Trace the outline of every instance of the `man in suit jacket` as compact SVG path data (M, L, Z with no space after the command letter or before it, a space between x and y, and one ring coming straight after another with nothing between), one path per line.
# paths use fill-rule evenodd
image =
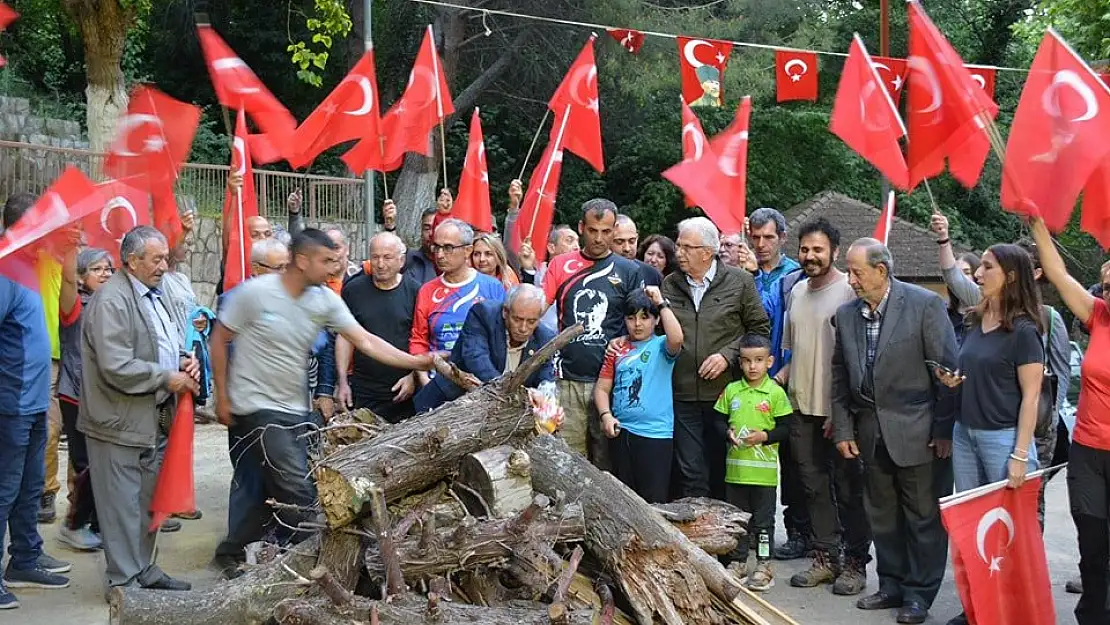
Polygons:
M521 284L510 290L504 302L486 301L475 304L469 312L460 335L452 351L450 360L463 370L486 382L514 370L555 336L555 332L539 323L546 307L546 300L543 290L531 284ZM442 376L436 376L416 395L415 404L418 413L425 412L462 395L464 390ZM527 381L526 386L534 388L545 382L554 382L554 367L549 361Z
M898 608L897 623L924 623L945 572L948 542L942 526L934 486L934 459L948 457L951 449L952 414L937 414L937 398L944 392L935 378L929 360L956 369L956 341L942 298L929 290L892 279L893 260L889 250L874 238L858 239L848 250L849 282L860 299L841 306L835 315L836 341L833 359L833 418L837 448L845 458L860 458L865 466L865 507L873 530L880 590L856 602L859 609L872 610Z
M86 436L91 480L103 542L109 586L137 585L160 590L189 590L190 584L168 577L153 561L154 535L147 531L151 521L150 506L160 462L157 450L160 420L173 413L176 393L198 391L199 363L181 352L184 331L177 329L170 303L159 289L169 253L165 237L151 226L140 226L128 232L121 243L121 269L99 289L90 302L82 326L82 391L77 426Z

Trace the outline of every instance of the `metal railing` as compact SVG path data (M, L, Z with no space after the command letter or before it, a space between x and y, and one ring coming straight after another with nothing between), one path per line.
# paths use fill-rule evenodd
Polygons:
M310 222L358 225L364 222L365 208L364 179L346 178L272 171L255 168L254 177L260 214L280 223L287 218L286 199L297 188L303 191L305 218ZM102 166L105 155L85 150L6 141L0 141L0 199L17 192L42 193L69 165L73 165L95 180L102 179ZM201 216L216 216L222 212L229 166L195 163L186 163L182 168L175 191L179 197L189 198Z

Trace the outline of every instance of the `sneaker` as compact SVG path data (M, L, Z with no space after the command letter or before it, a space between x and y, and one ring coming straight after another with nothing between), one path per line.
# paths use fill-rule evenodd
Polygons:
M1081 579L1076 578L1067 581L1065 585L1065 592L1072 594L1083 594L1083 587Z
M0 610L11 609L15 609L20 607L20 604L18 600L6 587L2 581L0 581Z
M790 586L802 588L812 588L824 584L832 583L838 579L832 563L827 553L819 550L814 553L810 568L794 575L789 579Z
M99 550L102 546L102 542L101 538L91 531L87 525L75 530L69 528L63 525L59 530L58 537L58 541L67 547L76 551L87 552Z
M66 577L52 573L40 567L27 570L14 570L9 565L4 574L4 584L12 588L36 588L59 589L68 587L70 580Z
M833 584L833 593L837 595L848 596L860 594L865 589L867 581L866 574L866 563L858 558L848 557L845 565Z
M771 589L775 584L773 572L771 565L769 561L759 561L754 572L752 572L748 578L746 585L750 590L761 592Z
M798 532L792 530L788 532L788 540L774 549L774 557L779 560L791 560L801 558L807 555L811 549L809 537Z
M43 552L36 561L36 567L53 574L59 574L71 572L72 567L71 563L56 559Z
M740 583L744 583L748 578L747 562L733 561L727 566L726 570L736 578Z
M173 578L164 574L161 578L155 582L142 587L148 589L174 591L188 591L192 589L191 583Z
M203 515L199 509L191 512L183 513L176 513L172 515L173 518L185 520L197 520L201 519Z
M170 518L163 522L160 528L160 532L165 533L171 533L179 531L182 529L182 525L180 521Z
M55 503L56 493L44 493L40 500L40 508L38 515L37 522L41 524L51 524L57 519Z

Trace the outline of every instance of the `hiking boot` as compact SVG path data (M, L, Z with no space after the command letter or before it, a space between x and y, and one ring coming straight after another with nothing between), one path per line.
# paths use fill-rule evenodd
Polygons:
M726 570L736 578L740 583L744 583L748 578L748 569L746 561L745 562L739 561L733 561L728 565Z
M56 559L43 552L36 561L36 567L52 574L59 574L71 572L72 564L67 562Z
M801 558L807 555L811 549L809 536L796 531L788 531L788 538L786 542L775 548L774 553L775 559L782 560L791 560Z
M750 590L761 592L766 591L773 587L775 582L772 568L770 562L765 560L757 561L756 570L749 575L746 585Z
M1083 594L1083 587L1081 579L1076 578L1067 581L1065 585L1065 592L1072 594Z
M790 586L802 588L810 588L836 581L838 578L829 555L823 551L815 551L810 569L797 573L789 579Z
M40 524L52 524L57 518L55 502L56 497L55 493L45 493L41 496L40 503L40 509L37 516L37 522Z
M34 588L59 589L68 587L70 580L66 577L52 573L40 567L27 570L16 570L9 567L5 570L3 581L10 588Z
M833 593L837 595L847 596L860 594L866 586L867 581L866 574L866 562L857 558L848 557L844 566L833 584Z
M87 552L99 550L102 546L102 539L90 530L88 525L75 530L63 525L59 530L58 537L58 541L68 548L76 551Z
M0 582L0 610L15 609L20 607L20 604L17 598L7 588L1 580Z

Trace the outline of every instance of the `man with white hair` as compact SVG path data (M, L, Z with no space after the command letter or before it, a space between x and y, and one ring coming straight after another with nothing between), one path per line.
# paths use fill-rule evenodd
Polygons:
M407 351L417 298L421 285L412 276L402 273L407 251L404 242L392 232L380 232L370 240L368 265L371 271L351 278L342 288L342 298L361 326L399 349ZM337 396L341 409L367 408L393 424L414 415L412 398L417 381L411 371L395 368L359 353L354 354L353 366L351 370L352 346L340 336L336 344L337 376Z
M488 301L477 304L470 309L461 334L449 359L461 369L486 382L513 371L555 336L554 330L539 325L546 306L545 296L542 289L533 285L524 284L511 288L503 304ZM463 394L463 390L443 376L437 376L416 396L416 407L419 412L430 410ZM554 365L549 361L526 381L526 387L535 388L546 382L554 384Z
M662 290L681 326L687 342L675 365L673 379L675 460L678 466L679 490L682 497L712 497L723 500L728 434L728 417L715 411L714 404L725 387L733 381L739 355L739 339L746 334L770 335L770 325L751 274L717 261L720 243L717 227L703 216L680 221L676 246L679 269L664 279Z

